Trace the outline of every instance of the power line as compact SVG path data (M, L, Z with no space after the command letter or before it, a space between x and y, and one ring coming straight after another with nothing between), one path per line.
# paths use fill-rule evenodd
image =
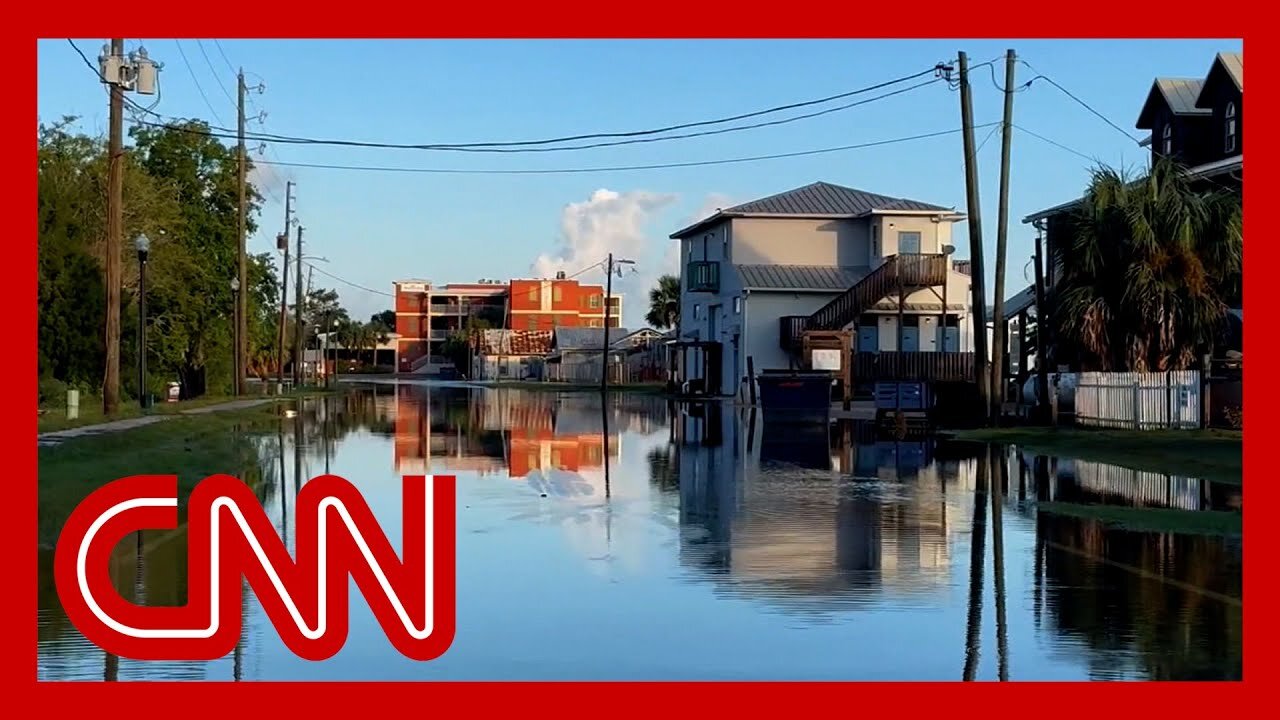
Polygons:
M1042 141L1078 156L1091 163L1098 165L1104 164L1099 158L1093 157L1038 133L1025 128L1015 123L1013 127L1029 135Z
M303 259L302 263L315 271L354 288L371 293L389 297L396 297L391 293L377 290L352 282L327 271Z
M1140 145L1141 141L1112 121L1104 115L1051 78L1041 73L1024 60L1019 59L1020 62L1033 72L1038 73L1024 85L1029 86L1037 79L1042 79L1055 87L1063 93L1131 141Z
M193 68L185 54L180 41L175 39L174 44L178 49L183 61L187 68L200 95L216 120L221 124L222 122L217 112L208 98L197 78Z
M221 44L220 40L216 39L212 39L216 48L232 74L237 74L234 66L230 61L226 53Z
M960 132L959 128L870 142L792 152L710 160L621 166L606 166L570 168L526 169L487 169L431 168L395 166L346 165L317 163L261 161L267 164L291 167L342 170L436 174L485 175L540 175L569 174L666 169L734 164L832 153L894 144L943 136ZM975 128L989 127L1000 123L995 122L975 125Z
M237 105L236 101L231 95L226 86L222 81L209 58L202 41L198 39L195 42L218 85L227 99L233 106Z
M516 154L572 151L635 144L648 143L715 135L781 125L845 110L907 92L942 81L941 77L931 80L862 100L792 117L726 128L659 137L642 137L623 140L558 147L539 147L521 148L484 146L464 146L424 145L333 139L308 138L267 133L247 133L245 138L266 143L304 145L322 145L385 149L402 149L482 153ZM207 135L225 139L233 139L237 137L229 128L210 126ZM149 123L158 127L167 123Z

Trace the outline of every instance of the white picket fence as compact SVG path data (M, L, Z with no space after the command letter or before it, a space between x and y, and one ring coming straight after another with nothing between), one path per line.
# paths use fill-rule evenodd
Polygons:
M1099 427L1138 429L1195 429L1201 427L1201 391L1199 370L1149 373L1123 372L1079 372L1075 396L1075 420L1078 424Z
M1182 476L1174 476L1122 467L1108 464L1076 460L1074 466L1076 485L1093 493L1121 498L1137 505L1163 507L1190 510L1206 509L1203 479Z

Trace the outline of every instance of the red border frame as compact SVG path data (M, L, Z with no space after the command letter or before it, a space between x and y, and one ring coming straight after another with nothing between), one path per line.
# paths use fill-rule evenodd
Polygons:
M1204 3L1165 0L1157 5L1075 2L1061 6L1012 6L945 3L809 5L790 13L780 7L751 7L741 3L650 1L641 13L596 2L504 3L471 10L459 5L422 3L355 13L347 6L234 5L213 9L203 6L116 6L110 20L103 4L74 0L11 14L19 42L8 45L22 54L34 52L34 37L162 36L199 37L357 37L832 38L848 33L888 39L907 29L929 38L1162 37L1195 31L1197 37L1244 37L1257 67L1269 67L1274 54L1261 38L1271 25L1262 21L1261 4L1239 5L1217 15ZM0 592L7 652L2 655L12 700L54 701L57 712L92 709L95 715L204 708L235 712L286 704L294 711L320 711L324 715L369 709L373 700L361 683L240 683L233 690L218 683L152 683L144 689L128 683L38 683L35 679L35 582L35 513L18 511L0 529L12 550L11 577L28 592ZM593 714L614 712L627 699L658 701L669 711L795 711L797 700L889 712L912 709L923 701L945 702L981 696L960 684L930 683L904 704L900 689L881 684L807 683L800 689L768 683L740 683L722 696L700 683L564 684L499 683L483 692L484 710L529 712L545 701L567 699ZM1037 715L1088 712L1105 700L1107 711L1137 710L1158 713L1220 712L1267 677L1276 620L1260 609L1249 616L1245 655L1250 681L1208 692L1193 683L1091 684L1052 704L1053 686L1001 689L1033 702L1020 708ZM16 385L36 394L36 243L14 242L7 251L18 270L0 288L6 306L18 309L5 368ZM35 443L12 423L0 444L16 462L10 484L12 507L35 509L37 463ZM17 73L10 80L10 98L26 98L28 113L0 113L7 156L34 161L30 122L36 75ZM1262 309L1263 262L1280 257L1269 237L1251 246L1252 270L1246 270L1246 304ZM431 686L433 708L475 713L477 696L470 683L439 683ZM415 683L378 683L376 704L385 707L402 700L422 709L424 687ZM7 204L34 236L28 209L35 201L35 178L10 182ZM1259 118L1270 117L1269 73L1255 76L1250 113ZM1275 491L1267 481L1251 488L1247 527L1253 527ZM1254 442L1245 442L1246 473L1259 478L1270 467ZM1259 590L1271 570L1262 560L1246 564L1246 585ZM1248 542L1255 558L1265 558L1275 542L1269 533L1253 531ZM1273 396L1269 381L1249 383L1246 394L1253 409ZM1267 172L1253 179L1247 197L1257 201L1277 183ZM1254 142L1255 167L1270 168L1274 153L1267 143ZM1251 417L1251 435L1264 436L1274 425L1265 413ZM1271 333L1255 333L1246 342L1251 351L1272 344ZM230 691L254 705L227 708L224 704ZM987 714L1004 708L975 704L972 711ZM951 704L948 713L963 712L970 706ZM550 706L563 716L567 705Z

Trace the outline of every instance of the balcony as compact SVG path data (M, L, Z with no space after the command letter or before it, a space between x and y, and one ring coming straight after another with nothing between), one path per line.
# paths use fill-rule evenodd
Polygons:
M688 265L686 275L688 292L694 292L718 293L720 286L720 263L716 261L691 261Z
M975 355L971 352L901 352L886 351L882 352L854 352L852 369L854 382L866 382L891 380L965 382L973 381Z

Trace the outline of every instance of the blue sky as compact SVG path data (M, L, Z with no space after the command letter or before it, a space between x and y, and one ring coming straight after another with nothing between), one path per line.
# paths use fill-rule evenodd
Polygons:
M141 43L163 66L157 112L235 126L235 79L222 55L267 89L251 96L250 115L267 112L264 123L249 122L249 130L296 136L411 143L453 143L532 139L585 133L630 131L721 117L839 93L923 70L964 50L974 64L1000 57L995 75L1003 85L1003 54L1007 48L1138 138L1134 123L1154 76L1202 77L1217 51L1239 51L1242 41L989 41L985 40L699 41L384 41L127 39L129 51ZM657 273L671 269L670 233L709 211L820 180L965 209L960 133L878 147L742 164L552 175L415 174L287 167L263 168L268 200L250 251L267 251L283 222L283 182L293 180L309 253L329 258L321 268L360 285L390 293L392 280L416 276L440 283L518 277L561 266L573 272L611 251L637 259L639 271L618 284L633 301L624 308L624 323L640 323L641 295ZM569 168L670 163L783 153L892 139L959 128L959 94L939 83L862 106L774 127L666 142L568 152L502 155L287 145L272 147L261 159L308 163L473 169ZM1015 129L1012 151L1008 296L1020 289L1035 234L1020 218L1077 196L1087 181L1089 161ZM1109 164L1140 166L1148 153L1046 82L1015 95L1015 124ZM42 120L77 114L85 131L106 133L107 109L102 87L64 39L38 44L38 111ZM978 156L988 275L995 241L1000 145L995 135ZM390 306L390 299L316 274L315 283L335 288L358 317ZM974 80L975 123L998 121L1003 99L985 69ZM958 256L968 256L967 225L957 225ZM92 60L103 40L76 41ZM1018 84L1036 74L1019 64Z

